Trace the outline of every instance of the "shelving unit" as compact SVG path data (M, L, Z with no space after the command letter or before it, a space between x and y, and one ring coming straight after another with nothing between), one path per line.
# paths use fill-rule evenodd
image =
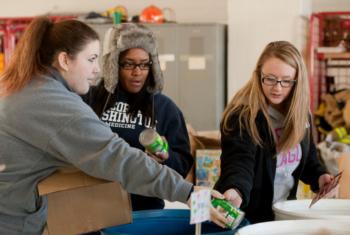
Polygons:
M308 58L307 62L309 77L311 101L310 108L312 112L318 114L315 120L316 127L314 131L315 142L322 141L327 133L342 123L342 109L344 106L344 101L338 100L330 101L335 93L342 90L350 90L350 12L323 12L311 14L310 22L310 34L308 48ZM326 97L327 101L320 107L322 94L332 94Z
M2 72L5 67L8 63L10 59L16 44L27 26L33 19L33 17L18 17L16 18L0 18L0 72ZM69 15L65 16L49 16L54 22L66 19L76 18L76 16Z
M317 56L320 60L349 60L350 58L350 52L343 52L341 53L318 53Z
M350 88L350 52L332 53L321 53L317 52L317 48L326 46L325 41L326 36L324 32L326 20L334 17L338 17L348 23L350 22L350 12L322 12L312 14L310 21L310 34L308 50L308 66L311 100L311 110L314 112L319 107L321 95L329 91L329 86L326 78L333 76L335 84L340 85L339 89Z

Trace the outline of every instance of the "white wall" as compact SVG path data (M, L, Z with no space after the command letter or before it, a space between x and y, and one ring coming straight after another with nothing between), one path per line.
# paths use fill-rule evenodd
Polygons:
M332 11L330 12L337 11L342 11L342 12L346 11L350 11L350 0L312 0L312 8L313 12L327 12Z
M309 15L313 12L336 11L350 11L350 0L243 0L228 0L229 49L228 54L228 101L236 91L244 85L250 77L258 57L266 44L271 41L280 40L287 40L294 44L303 54L306 47L306 41L308 34L308 23Z
M125 6L128 10L130 16L137 15L147 6L153 4L161 8L170 7L175 11L177 20L179 22L210 22L227 23L227 0L155 0L151 1L147 0L68 0L0 0L1 5L0 10L0 17L34 16L40 14L45 14L49 13L53 14L70 13L84 13L92 11L103 12L112 7L119 5Z
M228 57L228 100L249 79L257 59L264 46L269 42L275 40L288 40L295 44L300 50L304 50L305 44L306 32L308 24L306 16L311 12L328 11L350 11L350 0L155 0L151 1L145 0L36 0L0 0L1 5L0 10L0 17L32 16L40 14L85 13L91 11L102 12L117 5L124 5L128 10L130 15L135 15L140 13L143 8L151 4L155 4L161 8L168 7L172 8L176 13L176 18L178 22L207 22L228 23L228 33L229 40Z
M304 32L306 25L301 15L309 13L312 10L307 0L294 1L276 0L247 0L243 1L239 0L230 0L228 4L229 45L228 78L228 99L230 99L234 93L246 83L250 78L258 57L266 44L272 41L281 40L286 40L296 45L300 50L304 44L304 40L300 38L304 36Z

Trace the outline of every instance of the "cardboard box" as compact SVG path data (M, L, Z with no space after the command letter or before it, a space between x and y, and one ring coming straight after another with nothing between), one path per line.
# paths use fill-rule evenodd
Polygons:
M213 188L216 182L219 178L221 170L220 167L220 160L221 150L219 149L200 149L196 150L196 185L200 186L204 186L208 187Z
M107 181L91 177L75 169L64 169L56 172L52 175L42 181L38 185L38 190L40 195L46 195L48 199L48 208L47 231L49 235L66 235L86 233L104 228L122 224L131 223L132 220L131 205L128 193L121 187L119 183Z
M339 188L338 197L344 199L350 199L350 186L349 188L350 182L350 153L346 153L341 155L337 158L337 162L339 169L339 171L343 171L342 176L339 183Z
M187 128L189 135L190 145L191 149L191 153L194 158L194 164L186 178L188 180L193 183L197 185L207 186L212 187L218 178L220 171L220 156L221 152L220 139L220 130L206 131L195 131L191 125L187 124Z
M219 149L221 148L220 143L221 141L220 136L220 132L218 131L198 131L192 136L192 140L193 142L191 147L195 150L200 149Z

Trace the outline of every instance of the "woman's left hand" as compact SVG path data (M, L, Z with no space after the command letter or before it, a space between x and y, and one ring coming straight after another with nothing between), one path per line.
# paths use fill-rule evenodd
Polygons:
M169 156L168 152L158 152L154 154L150 153L148 153L151 157L152 158L158 162L158 163L162 163L166 161L169 157Z
M147 152L151 157L159 163L162 163L166 161L169 157L169 156L168 152L157 152L153 154L149 152ZM165 137L163 136L161 136L162 140L166 143L167 143L167 141Z
M320 176L318 181L319 185L320 192L323 192L325 187L334 179L334 176L333 176L329 174L324 174ZM327 193L327 196L331 197L335 195L336 191L334 188L332 191Z
M332 175L328 174L324 174L320 176L318 181L319 185L320 190L321 189L327 184L331 182L334 177Z

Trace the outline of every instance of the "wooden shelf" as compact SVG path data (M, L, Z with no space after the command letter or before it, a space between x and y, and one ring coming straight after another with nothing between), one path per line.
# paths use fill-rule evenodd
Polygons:
M344 52L342 53L318 53L318 58L323 60L330 59L343 60L341 59L347 60L345 59L350 59L350 52Z

